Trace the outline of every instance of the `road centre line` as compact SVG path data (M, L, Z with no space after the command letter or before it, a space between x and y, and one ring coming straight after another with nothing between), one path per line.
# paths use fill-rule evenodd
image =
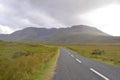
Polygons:
M94 69L92 68L90 68L90 70L98 75L106 80L110 80L110 79L106 77Z
M74 55L71 55L71 57L74 57Z
M78 61L79 63L83 63L78 59L75 60Z

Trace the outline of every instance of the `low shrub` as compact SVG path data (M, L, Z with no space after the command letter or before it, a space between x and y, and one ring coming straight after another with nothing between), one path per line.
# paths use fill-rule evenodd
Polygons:
M104 52L104 50L94 49L96 50L92 50L94 51L90 54L95 55L102 55Z
M26 56L34 54L33 53L29 51L25 51L27 52L17 52L13 53L12 59L13 58L17 58L22 56Z

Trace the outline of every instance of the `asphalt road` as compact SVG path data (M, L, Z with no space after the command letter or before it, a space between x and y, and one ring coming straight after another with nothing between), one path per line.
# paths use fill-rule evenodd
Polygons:
M120 80L120 68L114 67L113 66L98 62L94 61L79 55L72 51L68 50L64 48L60 48L60 54L57 65L53 79L54 80Z

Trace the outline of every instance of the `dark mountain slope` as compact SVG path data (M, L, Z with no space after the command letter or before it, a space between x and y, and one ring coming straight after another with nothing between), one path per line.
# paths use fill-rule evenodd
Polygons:
M9 41L18 41L22 42L20 41L27 42L41 42L56 43L116 43L120 42L120 37L114 37L107 34L97 29L98 28L91 27L84 25L75 25L77 26L73 26L69 28L58 28L60 29L53 28L49 29L43 28L36 28L32 27L26 28L22 30L20 30L8 35L3 35L5 34L0 35L0 39L2 40Z

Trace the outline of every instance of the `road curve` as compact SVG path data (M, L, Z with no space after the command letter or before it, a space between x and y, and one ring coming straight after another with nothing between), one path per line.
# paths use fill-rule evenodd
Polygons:
M120 80L120 68L114 67L113 66L98 62L91 60L79 55L72 51L68 50L64 48L60 48L60 54L57 65L54 76L53 76L52 80Z

